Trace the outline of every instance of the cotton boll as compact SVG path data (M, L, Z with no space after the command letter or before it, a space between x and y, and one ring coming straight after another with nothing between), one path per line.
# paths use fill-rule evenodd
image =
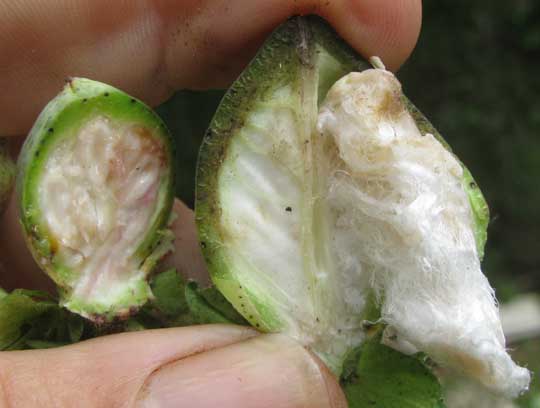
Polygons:
M320 110L317 127L323 138L330 140L325 156L335 169L331 174L326 198L335 217L332 248L338 267L346 269L374 289L381 304L382 319L395 331L397 341L427 353L439 363L461 371L477 379L492 389L513 397L527 389L530 379L529 371L516 365L505 351L505 342L493 291L481 270L475 239L472 212L467 194L462 185L463 169L454 156L430 134L422 135L403 102L400 82L389 72L379 68L357 73L351 73L334 84Z

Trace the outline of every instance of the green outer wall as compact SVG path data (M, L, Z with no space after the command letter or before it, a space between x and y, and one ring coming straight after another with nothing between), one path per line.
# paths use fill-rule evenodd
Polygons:
M266 306L259 304L246 287L235 279L234 264L228 260L227 247L222 243L226 241L226 235L220 224L221 211L218 192L221 165L226 157L229 143L243 123L253 101L264 97L266 92L275 88L282 80L298 81L297 75L301 75L304 70L326 68L317 66L317 54L323 51L329 54L341 63L338 67L334 66L326 72L319 72L319 102L323 99L331 85L341 77L352 71L361 71L372 67L360 55L344 42L324 20L316 16L292 17L276 29L264 44L250 64L224 96L205 136L198 158L196 190L196 219L202 250L214 283L239 312L254 326L264 331L279 331L282 325L278 316ZM463 165L465 173L463 182L474 213L475 233L479 255L483 254L489 215L486 202L467 169ZM450 151L450 148L431 124L407 99L406 105L416 121L421 132L434 134Z
M263 305L244 287L235 279L227 258L227 252L222 245L224 232L220 228L221 209L219 205L218 192L219 172L230 142L236 131L241 128L252 101L263 98L280 84L298 81L298 72L302 65L301 56L296 53L296 45L300 42L299 33L295 24L291 21L281 26L267 41L247 68L224 96L205 136L199 153L197 171L195 212L201 247L213 281L220 291L253 326L263 331L277 331L282 327L279 318Z
M51 100L39 116L23 146L18 163L17 192L21 221L27 243L36 261L56 283L65 303L69 303L71 285L78 275L60 263L55 256L55 247L42 217L38 203L38 185L49 152L59 142L76 134L82 125L95 116L101 115L109 117L115 121L138 124L148 129L153 136L160 139L166 155L168 172L161 182L158 194L158 207L153 217L150 228L134 255L143 262L159 244L161 230L165 229L171 212L174 195L174 142L164 124L156 114L142 102L111 86L84 78L74 78L67 83L61 93ZM100 320L113 318L117 309L104 309L96 305L73 301L74 311ZM134 301L130 302L129 298L119 299L122 309L141 305L151 293L146 282L141 282Z

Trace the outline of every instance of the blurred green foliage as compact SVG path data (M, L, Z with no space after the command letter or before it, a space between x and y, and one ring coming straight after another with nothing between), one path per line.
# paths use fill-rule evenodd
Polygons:
M530 387L530 391L522 396L518 401L519 406L523 408L540 408L540 379L537 377L540 372L540 340L538 339L531 339L520 343L512 352L512 356L515 360L526 364L527 367L533 374L532 382Z

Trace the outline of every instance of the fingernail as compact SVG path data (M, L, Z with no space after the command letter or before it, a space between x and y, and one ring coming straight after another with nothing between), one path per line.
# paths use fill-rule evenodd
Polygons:
M335 378L319 360L297 343L284 335L264 335L225 347L189 357L167 365L152 374L141 391L139 398L139 407L150 408L177 407L216 408L240 408L295 408L299 407L320 408L337 408L348 407L344 396Z

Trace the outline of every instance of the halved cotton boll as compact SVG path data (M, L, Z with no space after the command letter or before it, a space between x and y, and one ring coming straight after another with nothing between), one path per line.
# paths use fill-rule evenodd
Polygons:
M21 151L18 167L18 201L24 235L35 259L60 288L60 303L70 310L99 323L126 318L143 305L152 295L147 278L158 261L171 247L172 236L167 225L172 206L174 185L173 140L160 118L141 102L108 85L83 78L72 78L55 98L49 102L37 119Z
M318 128L323 137L333 141L325 154L335 167L328 184L327 200L335 217L334 237L346 237L334 249L335 255L349 271L367 281L376 292L381 305L382 318L396 333L397 341L427 353L438 362L474 377L492 389L514 397L527 389L530 379L529 371L517 366L507 354L494 293L481 270L474 234L474 223L468 196L462 185L463 169L455 157L431 134L422 134L404 104L400 82L389 72L379 68L357 73L351 73L334 84L321 108L318 119ZM350 254L354 256L354 266Z

